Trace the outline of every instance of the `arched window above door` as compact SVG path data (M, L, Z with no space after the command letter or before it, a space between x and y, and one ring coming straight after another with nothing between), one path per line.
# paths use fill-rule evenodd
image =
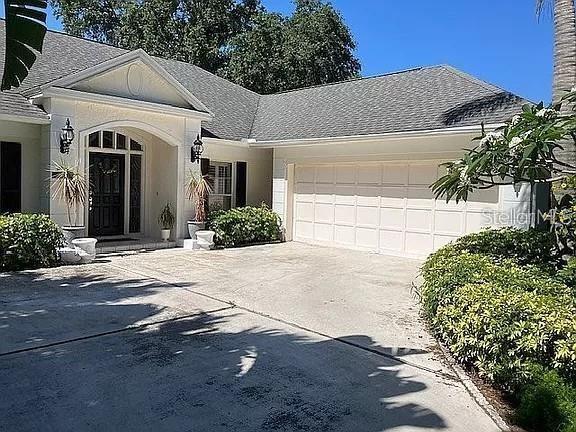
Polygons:
M124 150L134 152L143 152L143 145L136 140L118 132L105 130L103 131L97 131L89 134L88 139L88 147L91 148L109 149L116 150Z

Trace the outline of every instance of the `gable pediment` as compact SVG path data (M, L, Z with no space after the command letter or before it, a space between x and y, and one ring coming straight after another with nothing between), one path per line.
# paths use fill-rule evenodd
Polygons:
M153 59L140 49L125 54L93 67L64 78L49 83L46 87L58 87L90 93L123 98L138 101L148 102L210 113L205 105L183 86Z

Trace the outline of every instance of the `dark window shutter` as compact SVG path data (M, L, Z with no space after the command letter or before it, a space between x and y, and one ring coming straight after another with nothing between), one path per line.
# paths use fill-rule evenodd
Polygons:
M207 175L209 174L210 160L210 159L205 158L201 158L200 163L201 174L203 175Z
M0 149L0 212L4 213L7 212L13 213L21 211L21 183L22 169L21 146L19 143L7 142L2 142Z
M247 170L247 162L236 162L236 207L242 207L246 206L246 192Z

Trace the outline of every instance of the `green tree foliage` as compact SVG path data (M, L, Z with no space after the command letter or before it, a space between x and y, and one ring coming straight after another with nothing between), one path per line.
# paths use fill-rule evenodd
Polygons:
M288 17L266 11L258 0L50 0L56 14L62 21L66 32L129 49L141 48L150 54L192 63L255 91L268 93L343 80L358 76L361 65L354 55L355 42L341 15L328 3L321 0L295 0L295 13Z
M291 17L285 18L275 14L264 13L259 15L250 31L240 35L232 40L229 48L230 62L224 73L227 78L231 80L261 93L270 93L308 86L339 81L359 76L361 66L354 54L356 44L350 31L345 24L341 15L329 4L319 0L296 0L295 12Z
M57 17L61 19L66 32L78 36L85 37L129 49L142 48L150 54L193 63L214 73L228 62L224 48L232 37L247 30L255 14L262 10L259 0L67 0L50 0Z

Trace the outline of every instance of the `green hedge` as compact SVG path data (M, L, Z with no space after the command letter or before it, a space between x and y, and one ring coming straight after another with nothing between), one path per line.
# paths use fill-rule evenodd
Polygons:
M257 243L273 242L281 239L281 222L279 216L265 205L259 207L248 207L236 208L226 211L221 210L214 212L209 215L208 227L215 232L215 244L227 247L239 246Z
M538 432L576 432L575 400L576 364L576 300L571 282L575 281L576 263L571 262L557 273L553 272L554 256L546 234L505 229L488 231L464 237L432 254L422 266L423 283L418 290L426 317L434 333L450 350L459 362L478 371L481 376L507 392L519 403L518 422ZM511 238L519 239L517 243L511 242Z
M7 271L29 269L52 266L59 262L56 249L63 245L63 236L60 229L47 215L35 214L14 214L0 216L0 271Z
M536 265L549 264L554 261L554 237L550 232L546 232L533 229L523 230L509 227L498 229L488 229L480 232L467 235L460 238L454 242L453 247L458 251L466 251L472 253L477 253L489 256L498 262L509 259L513 260L519 264L523 265L528 264Z

